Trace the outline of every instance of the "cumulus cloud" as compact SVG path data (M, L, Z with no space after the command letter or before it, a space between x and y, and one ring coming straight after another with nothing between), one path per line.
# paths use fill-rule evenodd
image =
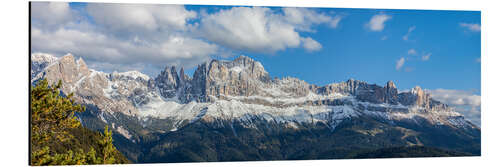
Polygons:
M323 13L315 12L317 11L305 8L282 8L284 14L284 18L287 22L292 24L295 27L303 31L313 31L311 28L312 25L320 24L325 23L329 23L331 27L336 28L338 25L342 18L339 14L334 17L332 17Z
M56 55L62 55L69 52L77 56L82 56L86 60L100 62L104 62L116 64L129 65L138 62L146 63L159 66L163 66L169 64L183 65L192 67L199 63L209 59L209 55L217 53L217 46L212 44L206 43L201 40L183 37L172 37L166 41L155 43L148 45L140 45L136 44L131 41L124 41L96 32L85 32L77 30L67 29L61 28L53 32L47 32L36 28L32 28L31 42L33 51L52 53Z
M385 27L385 22L391 19L392 17L388 15L384 14L379 14L372 16L372 17L368 23L365 25L372 31L382 31Z
M171 37L165 42L161 44L161 50L163 54L165 57L174 58L178 58L189 59L193 58L202 57L202 55L206 55L206 53L215 53L217 48L215 45L207 43L203 41L195 39L182 37L181 36L177 36L175 37Z
M458 90L442 89L436 89L434 90L426 90L430 93L431 97L437 100L456 108L456 111L460 112L475 124L480 126L481 96L475 94L471 91Z
M71 21L72 17L72 13L69 4L66 2L32 2L31 13L31 17L36 20L38 20L43 23L45 27L63 24L68 22Z
M303 38L301 39L305 49L308 51L316 51L321 49L322 47L322 45L318 42L309 37L305 38Z
M302 36L301 32L315 33L313 26L323 24L333 28L337 27L342 18L340 15L328 15L311 9L299 8L289 8L275 9L260 7L251 8L245 7L238 7L201 14L187 9L181 5L116 4L98 3L88 3L86 7L81 10L72 9L68 3L62 3L34 2L32 7L31 48L33 52L49 53L58 56L70 53L83 58L89 66L99 70L107 71L138 70L143 72L161 69L166 65L179 65L189 68L206 61L212 57L219 56L225 57L232 55L231 51L249 51L263 53L270 53L291 48L303 48L309 52L321 50L322 46L319 42L310 37Z
M44 24L32 25L31 34L32 51L48 53L60 56L69 53L82 57L88 62L89 66L94 67L99 70L130 70L130 66L135 70L146 71L155 71L151 68L161 69L164 65L181 65L187 68L194 67L198 64L210 59L210 56L219 53L219 46L186 34L188 20L196 16L195 12L185 10L183 6L173 5L164 6L150 5L101 4L89 4L86 9L89 15L93 16L95 24L91 24L86 20L70 20L65 23L59 22L49 28ZM40 9L33 5L32 10L45 10L41 8L51 3L39 2ZM34 21L48 24L44 17L33 17ZM78 18L80 13L69 11L69 18ZM123 33L128 35L120 35Z
M475 32L480 32L481 30L481 25L473 23L459 23L459 26L462 27L463 27L470 31Z
M431 53L427 53L422 56L422 61L428 61L429 60L431 55L433 54Z
M416 29L416 26L411 26L410 28L409 26L408 32L403 36L403 40L407 41L408 40L411 33L412 32Z
M285 49L289 47L298 47L300 44L300 35L291 24L287 24L280 20L278 15L274 14L269 8L262 8L258 7L252 8L242 7L238 7L227 10L223 10L219 12L203 17L201 21L201 32L204 37L219 44L238 50L244 50L256 52L272 52Z
M400 70L404 65L405 61L405 58L403 57L399 59L396 63L396 70Z
M311 43L311 40L303 40L299 32L303 31L310 32L315 31L310 27L313 25L331 23L336 21L340 21L329 16L310 9L300 8L283 8L281 13L275 10L269 8L257 7L236 7L212 13L202 17L200 23L199 32L204 38L235 50L242 50L254 52L274 52L291 48L296 48L302 46L309 50L314 46L313 49L318 48L316 43Z
M412 49L408 50L408 55L416 55L417 53L415 49Z
M430 91L432 97L438 100L445 102L446 104L457 105L465 105L480 106L481 104L481 97L478 95L476 95L471 91L455 90L445 89L437 89L433 90L429 90L429 93Z
M117 33L120 35L135 35L133 34L145 35L145 33L155 33L166 31L186 30L188 20L195 18L198 14L196 12L187 10L181 5L152 5L130 4L118 4L96 3L89 3L87 7L88 14L94 19L97 24L111 33Z
M339 23L343 18L344 17L340 15L336 15L332 20L330 23L330 26L333 28L337 28Z

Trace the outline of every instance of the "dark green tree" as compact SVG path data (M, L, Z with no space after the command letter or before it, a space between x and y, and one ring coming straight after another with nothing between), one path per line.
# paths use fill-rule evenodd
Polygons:
M31 128L30 135L31 153L30 165L70 165L130 163L113 145L112 133L106 125L104 134L93 132L83 127L75 115L76 112L81 112L85 111L85 107L77 104L72 100L73 94L70 94L66 97L62 96L60 90L62 85L60 80L55 86L49 86L48 81L44 79L38 82L37 85L31 88ZM79 141L80 139L73 137L76 135L81 136L86 136L92 140L95 144Z

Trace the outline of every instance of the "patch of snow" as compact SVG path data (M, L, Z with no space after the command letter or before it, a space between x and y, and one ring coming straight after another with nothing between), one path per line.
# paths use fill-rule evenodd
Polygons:
M343 98L348 96L338 93L336 93L328 95L319 95L315 93L311 92L308 93L308 95L301 97L294 97L288 96L290 97L283 96L284 93L275 89L266 89L267 92L272 92L273 95L281 95L281 96L274 97L262 96L228 96L220 95L229 99L240 100L238 101L247 100L262 100L275 104L298 104L310 101L326 100L330 99L330 100Z
M105 120L103 113L104 115L104 112L100 112L100 114L98 116L101 120L107 124L108 123L106 119Z
M34 62L45 62L49 64L50 64L58 60L58 58L50 54L44 53L34 53L32 54L31 55L31 61Z
M128 131L121 126L118 126L117 131L119 133L125 137L126 138L130 140L132 136L131 135Z
M243 70L240 66L236 66L231 68L228 70L233 71L237 73L239 73Z
M112 74L117 75L129 77L135 80L135 79L140 78L144 79L145 80L149 80L150 78L149 76L138 71L129 71L125 72L117 73L116 72Z

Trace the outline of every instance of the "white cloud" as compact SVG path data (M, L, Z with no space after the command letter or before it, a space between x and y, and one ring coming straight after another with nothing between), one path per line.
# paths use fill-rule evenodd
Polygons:
M462 27L466 28L470 31L475 32L480 32L481 30L481 25L473 23L459 23L460 27Z
M408 40L411 33L413 31L416 29L416 26L411 26L410 28L409 26L408 32L403 36L403 40L407 41Z
M341 20L343 16L337 15L332 18L332 17L323 13L315 12L317 11L305 8L296 8L290 7L292 8L282 8L284 14L283 19L294 26L295 27L303 31L312 31L311 26L314 25L325 23L329 23L332 28L336 28Z
M309 37L305 38L301 38L302 44L303 42L304 48L308 51L317 51L321 49L322 47L322 45L318 42Z
M211 54L215 54L217 49L216 45L206 43L206 42L199 40L195 39L176 36L177 37L172 37L161 45L161 50L164 56L170 58L176 58L189 59L199 57L204 57L207 53Z
M428 90L430 93L432 98L434 98L447 104L454 105L463 105L480 106L481 104L481 96L473 94L473 92L469 91L458 90L442 89L437 89L433 90Z
M203 17L201 21L201 32L204 37L219 44L238 50L247 50L257 52L272 52L285 49L290 47L292 48L300 46L300 36L293 26L285 23L275 14L268 8L263 8L257 7L253 8L241 7L237 7L227 10L223 10L219 12Z
M422 57L422 60L425 61L429 60L431 55L433 54L431 53L426 53L428 54L424 54Z
M108 33L112 33L118 36L124 36L129 37L129 35L134 35L146 36L144 35L154 36L164 32L171 33L177 31L186 30L188 20L195 18L198 14L196 12L187 10L181 5L163 5L119 4L97 3L89 3L87 7L88 14L92 17L102 30Z
M219 46L194 37L186 32L189 26L186 22L196 16L196 12L186 10L183 6L175 5L146 5L89 3L86 9L89 15L93 17L95 23L91 23L86 19L80 20L76 18L85 18L81 15L86 13L62 10L56 13L65 13L67 17L74 20L64 20L60 19L48 28L47 24L52 23L44 17L33 17L34 21L41 24L33 24L31 30L32 51L48 53L60 56L69 53L82 57L91 66L99 70L129 70L152 71L156 68L160 69L167 65L180 65L186 68L194 67L198 64L210 59L211 55L220 53ZM40 6L32 6L32 10L47 10L48 3L40 3Z
M343 17L339 15L336 15L332 20L330 23L330 26L333 28L337 28L339 23L342 19Z
M481 58L479 57L480 58L476 58L476 62L479 63L481 63Z
M388 36L384 36L380 39L383 40L387 40L388 38Z
M392 17L388 15L384 14L376 14L378 15L374 15L366 25L372 31L382 31L385 27L385 22L391 19Z
M417 53L415 49L412 49L408 50L408 55L416 55Z
M300 36L299 32L314 33L313 25L324 24L333 28L337 27L342 18L341 16L332 16L309 9L301 8L290 8L276 9L256 7L255 8L237 7L208 14L201 14L188 10L183 5L155 5L90 3L82 10L71 9L67 3L56 3L34 2L32 8L32 22L31 33L32 51L53 54L59 56L69 53L82 57L92 67L98 70L111 71L115 70L119 71L124 70L154 71L166 65L179 65L189 68L206 61L215 56L228 56L226 48L259 52L263 53L301 47L308 51L318 51L323 47L319 42L309 37Z
M65 22L71 21L72 17L72 15L70 7L68 3L66 2L32 2L31 12L31 16L33 19L41 21L46 26L52 26L67 23Z
M403 66L405 62L405 58L403 57L399 59L396 63L396 70L400 70Z
M300 31L315 32L311 27L313 25L335 22L334 18L310 9L300 8L283 8L283 14L269 8L257 7L236 7L226 10L221 10L215 13L205 15L201 19L198 34L209 40L232 49L265 53L274 52L291 48L296 48L301 46L309 47L312 45L302 43L302 38L299 33ZM306 42L311 40L305 40Z
M218 48L216 45L207 43L201 40L184 37L172 37L165 41L154 43L147 45L141 45L137 44L132 41L122 40L97 32L88 31L88 32L70 29L61 28L56 31L44 31L37 28L32 28L31 42L33 52L40 52L51 53L57 55L62 55L66 53L72 53L76 56L82 56L86 61L114 64L118 64L122 66L128 66L138 62L150 64L159 67L166 65L181 65L187 68L196 66L197 64L208 60L210 56L218 52Z
M480 126L481 96L475 94L471 91L458 90L442 89L437 89L433 90L425 90L429 92L432 98L442 102L456 108L456 112L457 111L463 114L475 124Z
M87 8L89 13L95 20L99 24L115 30L122 30L124 29L129 30L135 28L139 28L147 30L152 30L161 28L184 29L186 26L187 20L195 18L197 14L193 11L188 11L181 5L151 5L129 4L117 4L95 3L89 3Z

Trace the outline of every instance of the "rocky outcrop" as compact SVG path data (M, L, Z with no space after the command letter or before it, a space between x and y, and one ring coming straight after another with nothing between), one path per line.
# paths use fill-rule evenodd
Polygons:
M40 74L39 78L45 78L51 83L55 83L60 80L63 82L63 91L67 93L74 92L80 95L85 99L109 97L114 100L124 100L123 103L132 103L122 106L141 106L151 102L151 97L157 91L163 98L176 100L184 104L194 101L199 102L212 102L220 99L229 100L236 97L245 102L270 106L317 105L325 105L334 104L328 99L312 99L296 103L270 102L265 98L306 98L311 95L328 97L337 95L352 96L360 101L378 104L384 103L393 105L418 106L430 110L448 109L446 105L434 100L418 86L407 92L399 93L394 82L390 81L386 83L384 87L353 79L320 87L292 77L271 80L269 74L260 63L245 56L241 56L232 61L214 60L199 65L191 78L185 74L182 67L179 72L175 66L168 66L155 78L150 80L148 76L136 71L107 74L89 70L85 62L81 58L75 61L74 55L68 54L59 59L53 58L36 57L37 62L52 63ZM132 81L131 83L116 84L122 81ZM260 98L245 98L247 97L262 97Z
M421 106L425 108L429 108L431 103L431 101L430 94L425 93L419 86L414 87L416 88L412 88L410 92L406 92L398 94L398 99L401 104L406 105L412 105Z
M29 78L33 79L34 78L48 66L53 63L57 61L58 58L49 54L39 53L35 53L31 55L31 67L30 71L31 77Z
M255 61L245 56L241 56L232 61L214 60L199 65L195 71L192 79L184 74L183 68L178 72L175 66L165 68L155 80L155 84L159 91L161 96L168 98L172 98L177 97L183 103L189 103L190 101L205 102L210 102L220 99L228 99L228 97L245 97L256 96L274 98L286 96L287 97L303 97L307 96L311 93L327 96L338 94L350 95L361 101L379 104L384 103L395 105L400 103L404 105L423 105L424 108L429 108L430 98L421 88L417 87L410 93L399 93L394 82L390 81L383 87L357 80L350 79L345 82L330 84L325 86L319 87L315 85L311 85L304 81L295 78L289 77L271 80L269 75L260 62ZM250 101L257 102L263 100L250 99L245 101ZM321 101L311 101L311 104L322 103ZM267 104L265 101L260 104Z
M121 112L125 114L130 115L137 112L137 106L148 102L151 97L144 97L154 91L148 86L151 82L149 77L139 72L135 71L120 73L115 72L110 74L105 73L89 69L84 60L80 58L76 61L73 55L68 54L54 61L35 77L30 82L35 83L41 79L46 79L51 84L57 84L60 80L62 84L61 91L67 95L72 93L74 94L73 98L76 102L95 106L104 111L112 113L113 112Z
M268 73L261 64L260 62L257 62L245 56L241 56L232 61L222 61L214 60L210 62L206 76L206 95L210 97L209 101L214 101L213 97L218 98L222 96L244 96L261 95L259 91L259 87L270 82L271 81Z
M167 66L164 71L161 72L155 79L155 85L157 86L160 93L163 97L168 98L172 98L176 96L177 96L177 90L182 86L182 82L177 73L176 67L174 66L170 66L172 67Z
M241 56L232 61L213 60L202 64L197 67L192 79L185 75L182 68L178 75L175 67L168 67L155 79L155 83L160 91L161 95L167 98L171 98L177 95L182 102L187 103L191 101L206 102L213 101L222 96L246 96L259 95L259 87L262 85L269 84L271 80L268 73L264 68L261 63L253 60L245 56ZM182 92L182 94L177 94L178 92Z
M151 128L157 129L164 133L169 130L175 131L191 123L201 120L208 121L244 121L246 126L250 127L254 126L253 121L259 119L282 124L297 124L321 121L333 130L340 122L359 116L366 116L391 121L406 121L410 122L421 120L429 122L435 125L448 125L454 127L475 127L460 115L438 101L434 100L421 88L417 86L408 92L399 92L394 82L389 81L383 87L362 81L351 79L343 82L320 86L314 85L293 77L276 78L272 80L262 64L247 57L242 56L232 61L213 60L199 65L191 78L185 74L182 67L178 72L175 66L167 66L154 80L137 71L105 73L89 69L83 59L76 59L70 54L56 60L42 70L32 82L45 78L51 83L63 82L63 94L75 93L73 97L76 102L90 106L101 114L98 118L108 124L114 123L119 127L128 128L132 136L125 134L128 139L135 139L136 132ZM131 120L137 121L141 126L136 129L130 129L127 123ZM128 117L121 117L122 113ZM150 122L155 120L160 122Z
M383 89L384 89L384 101L385 103L394 104L398 104L398 91L393 81L389 81Z
M57 84L61 79L62 85L62 90L65 92L71 92L75 91L73 85L78 82L81 78L90 74L90 72L85 63L81 58L77 62L72 54L68 54L58 59L57 62L55 62L49 66L34 79L41 78L46 78L50 84Z

